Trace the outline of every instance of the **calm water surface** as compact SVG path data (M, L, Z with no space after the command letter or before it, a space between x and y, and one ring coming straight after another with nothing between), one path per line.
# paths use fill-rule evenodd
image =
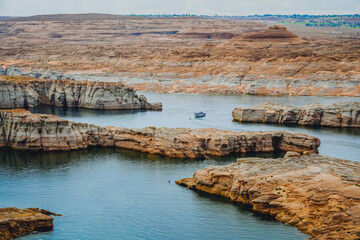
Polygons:
M110 149L93 149L66 153L36 153L30 154L18 152L2 152L0 159L0 183L1 205L23 207L36 206L64 214L64 216L55 218L55 230L49 233L24 237L24 240L37 239L221 239L307 239L306 235L299 232L293 227L274 221L265 220L222 199L200 194L174 184L174 180L193 175L195 170L206 166L232 163L234 159L222 159L201 161L173 159L122 150Z
M173 180L191 176L198 169L211 165L225 165L235 161L236 156L203 160L176 159L117 149L93 149L89 150L59 153L30 153L5 150L0 150L0 207L16 206L20 208L31 207L44 208L65 215L55 218L55 230L49 233L31 235L21 238L25 240L34 239L257 239L304 239L308 237L294 228L272 220L264 219L221 198L201 194L176 185ZM322 141L321 154L353 160L359 160L360 152L359 132L352 130L302 128L273 125L243 124L232 122L231 113L234 107L251 105L266 101L297 105L301 105L314 102L327 103L338 101L360 101L356 98L312 97L275 97L229 96L176 94L145 93L150 101L162 101L165 109L161 112L131 111L106 111L82 110L42 107L31 110L34 112L55 114L63 118L80 122L86 122L104 126L142 127L149 126L187 127L194 128L210 127L240 131L262 131L279 129L295 132L302 132L319 137ZM206 119L192 119L193 111L207 111ZM256 154L260 157L278 157L271 154Z

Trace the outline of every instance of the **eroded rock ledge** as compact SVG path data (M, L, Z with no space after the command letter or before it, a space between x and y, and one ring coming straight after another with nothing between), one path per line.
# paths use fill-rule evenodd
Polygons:
M45 232L53 230L53 218L49 215L62 216L48 211L43 209L33 208L22 209L14 208L0 208L0 239L10 239L24 235L34 232Z
M349 127L360 128L360 102L344 102L342 103L336 103L329 105L312 104L301 107L295 107L272 103L264 103L254 106L243 108L235 108L232 113L233 118L235 121L244 122L269 123L292 124L316 126L343 127Z
M310 235L315 239L360 239L360 163L327 157L315 154L304 155L300 157L291 155L285 158L275 159L247 158L238 159L237 163L216 167L209 167L196 171L193 177L176 181L176 183L192 189L226 197L235 202L252 206L252 210L261 214L270 215L287 224L293 225L302 231Z
M116 127L101 127L84 123L76 123L61 119L56 116L33 114L23 109L15 109L13 110L0 110L0 147L22 150L63 151L82 149L90 147L114 147L180 158L205 158L209 155L221 156L244 152L271 152L276 151L317 152L320 142L318 138L298 133L294 134L283 131L259 132L236 132L225 130L212 129L164 128L147 127L140 129L132 129Z
M166 92L177 93L224 94L274 95L275 96L289 95L304 96L347 96L360 97L359 77L342 77L330 75L326 75L322 78L310 74L296 78L289 78L279 75L270 76L256 75L244 75L233 73L224 72L221 74L204 73L200 76L196 73L188 73L185 77L183 73L164 72L155 74L151 73L131 73L131 75L124 73L99 73L95 74L86 72L70 73L55 69L51 70L35 69L27 70L19 66L9 66L5 72L6 75L27 76L43 79L69 79L79 81L83 79L88 79L95 82L110 81L118 81L119 77L128 86L133 88L138 91ZM188 67L195 68L203 64L206 66L208 63L199 63L179 62L177 63L163 63L182 67ZM222 59L225 53L220 53ZM250 69L254 62L247 67ZM230 63L233 69L234 63ZM242 54L238 53L235 58ZM245 68L242 65L239 69ZM237 51L227 50L231 52ZM222 46L227 49L227 46Z
M49 105L69 107L78 107L94 109L139 109L162 110L162 104L158 103L152 104L148 103L146 97L142 95L138 96L132 88L126 87L121 83L117 82L99 82L59 80L41 80L30 77L22 77L0 76L0 108L23 108L32 107L45 104Z

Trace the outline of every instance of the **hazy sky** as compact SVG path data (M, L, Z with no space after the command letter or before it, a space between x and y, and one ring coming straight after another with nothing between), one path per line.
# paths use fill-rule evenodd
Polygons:
M269 13L272 14L292 14L296 13L303 14L351 14L360 13L360 0L0 0L0 16L25 16L41 14L72 13L86 13L93 12L100 13L129 14L133 13L137 14L178 13L204 14L213 15L238 15L261 14Z

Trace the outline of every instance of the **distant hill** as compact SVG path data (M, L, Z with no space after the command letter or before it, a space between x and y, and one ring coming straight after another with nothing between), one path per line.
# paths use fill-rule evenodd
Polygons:
M6 16L0 16L0 20L10 19L12 17Z

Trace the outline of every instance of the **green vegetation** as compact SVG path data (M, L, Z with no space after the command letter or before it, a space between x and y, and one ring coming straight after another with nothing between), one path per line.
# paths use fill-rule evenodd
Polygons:
M280 23L287 24L300 24L305 25L311 27L340 27L353 28L360 29L360 14L346 15L301 15L297 14L289 15L273 15L269 14L261 15L237 16L217 15L205 15L183 14L143 14L139 15L131 14L127 16L143 17L166 18L195 18L193 17L202 18L220 18L234 20L259 20L276 21Z
M297 15L285 16L281 17L281 21L279 18L279 23L288 24L302 24L306 26L313 27L313 26L318 27L339 27L356 28L360 28L360 17L359 13L354 15L318 15L320 16L312 15Z

